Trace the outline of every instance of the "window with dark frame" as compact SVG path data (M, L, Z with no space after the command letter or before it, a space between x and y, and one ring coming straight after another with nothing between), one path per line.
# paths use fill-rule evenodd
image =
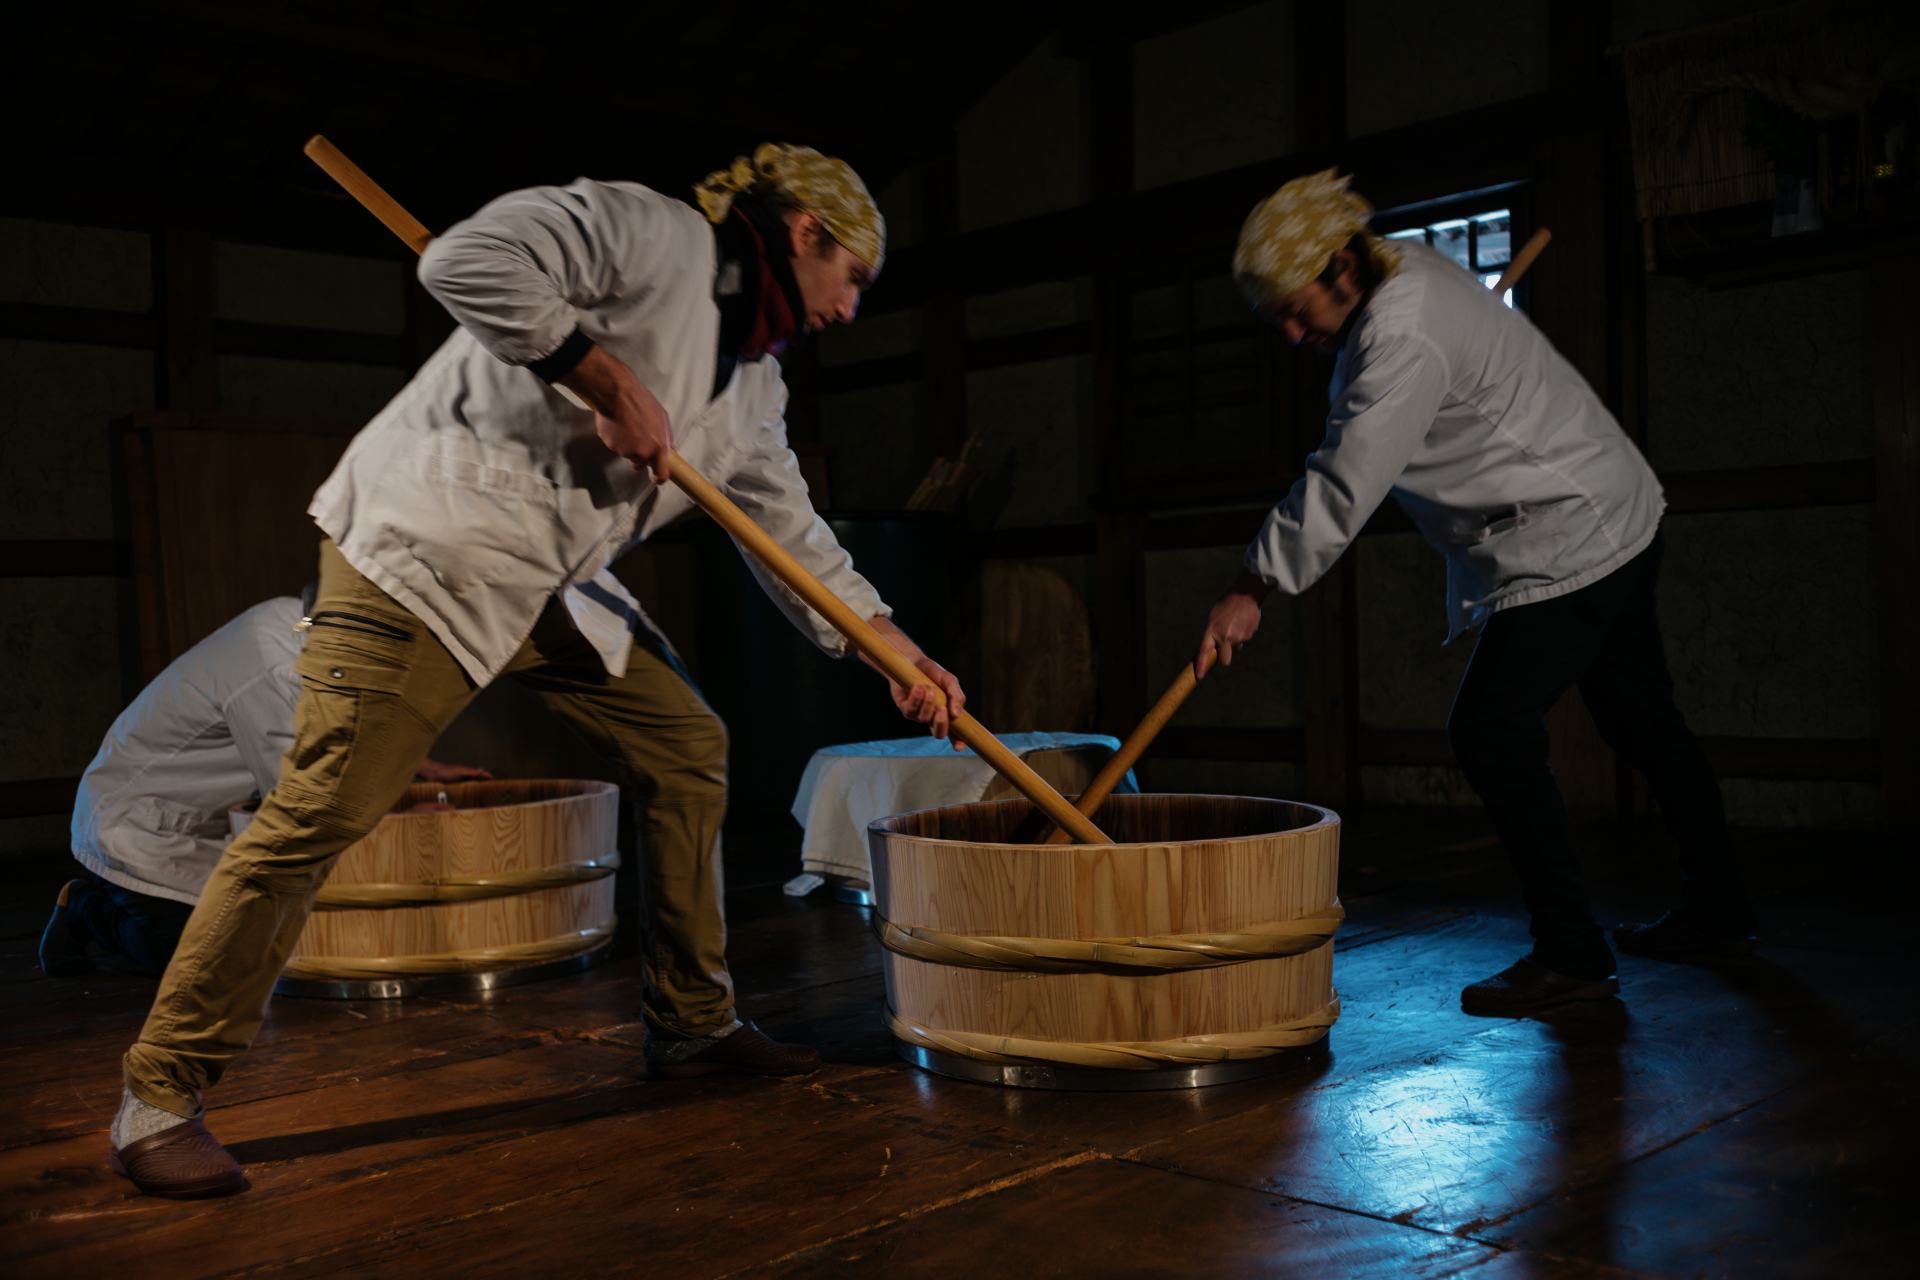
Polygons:
M1385 239L1423 242L1478 276L1485 287L1492 288L1512 259L1512 214L1508 207L1457 214L1432 222L1382 233ZM1508 289L1501 300L1510 308L1515 307L1514 290Z

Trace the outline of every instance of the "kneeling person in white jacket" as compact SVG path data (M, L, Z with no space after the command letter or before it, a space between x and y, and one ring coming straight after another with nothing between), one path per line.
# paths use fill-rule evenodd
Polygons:
M92 973L97 953L113 964L157 977L169 962L189 915L230 838L229 810L271 790L293 736L294 708L302 684L294 666L301 647L302 601L291 596L269 599L241 613L170 663L116 719L80 781L71 823L71 849L84 874L64 885L40 943L41 969L50 978ZM430 782L490 777L484 769L428 761L421 763L417 776Z

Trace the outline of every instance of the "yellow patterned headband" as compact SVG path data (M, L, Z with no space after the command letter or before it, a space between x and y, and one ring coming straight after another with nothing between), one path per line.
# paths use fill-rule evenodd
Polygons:
M779 193L819 218L831 236L878 273L885 257L885 222L863 182L847 163L807 147L765 142L750 157L737 157L729 168L716 171L695 187L696 198L709 220L716 223L725 219L736 196L744 194Z
M1330 169L1292 180L1254 208L1243 225L1233 259L1233 273L1243 293L1255 307L1270 307L1323 273L1332 254L1366 229L1373 209L1365 199L1347 188L1350 180ZM1372 250L1387 277L1395 273L1400 265L1400 252L1381 238L1369 237Z

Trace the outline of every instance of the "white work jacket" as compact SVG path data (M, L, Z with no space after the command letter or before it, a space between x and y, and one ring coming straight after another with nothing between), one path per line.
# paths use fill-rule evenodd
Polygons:
M664 489L599 444L592 414L575 407L525 366L554 354L576 329L630 367L666 410L678 451L863 618L891 613L812 507L784 428L785 387L774 359L742 362L719 397L712 396L721 316L714 300L716 249L710 223L689 205L636 184L581 181L507 194L437 238L421 258L420 279L462 325L356 438L309 508L348 561L430 627L477 683L486 684L515 655L548 599L571 584L585 583L626 549L690 510L690 500L673 484ZM826 652L839 656L847 646L830 625L749 556L749 565L777 605ZM623 672L631 632L612 627L586 632L612 673Z
M1273 509L1245 557L1247 568L1282 591L1298 593L1323 576L1390 491L1446 563L1447 640L1479 626L1494 612L1565 594L1604 577L1646 548L1657 532L1665 501L1652 469L1587 383L1522 314L1506 307L1472 275L1424 245L1402 245L1402 268L1376 289L1354 322L1335 364L1325 436L1288 495Z
M111 883L151 896L194 904L230 838L228 810L272 789L293 736L294 707L302 685L293 667L300 648L300 601L284 596L251 607L169 664L115 720L79 785L71 826L72 852L78 861Z

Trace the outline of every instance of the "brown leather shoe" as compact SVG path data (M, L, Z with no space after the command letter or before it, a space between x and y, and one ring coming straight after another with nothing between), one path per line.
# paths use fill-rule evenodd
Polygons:
M130 1179L145 1194L166 1198L185 1199L221 1196L247 1189L249 1183L242 1167L206 1128L202 1119L194 1118L142 1138L112 1152L110 1161L113 1171Z
M807 1046L781 1044L770 1039L751 1022L745 1023L706 1049L674 1062L649 1062L649 1074L656 1078L680 1078L722 1073L784 1077L806 1075L823 1065L819 1051Z
M1556 972L1526 956L1500 973L1464 988L1461 993L1461 1009L1468 1014L1500 1016L1520 1015L1582 1000L1610 999L1621 990L1617 977L1612 975L1599 979L1580 979Z

